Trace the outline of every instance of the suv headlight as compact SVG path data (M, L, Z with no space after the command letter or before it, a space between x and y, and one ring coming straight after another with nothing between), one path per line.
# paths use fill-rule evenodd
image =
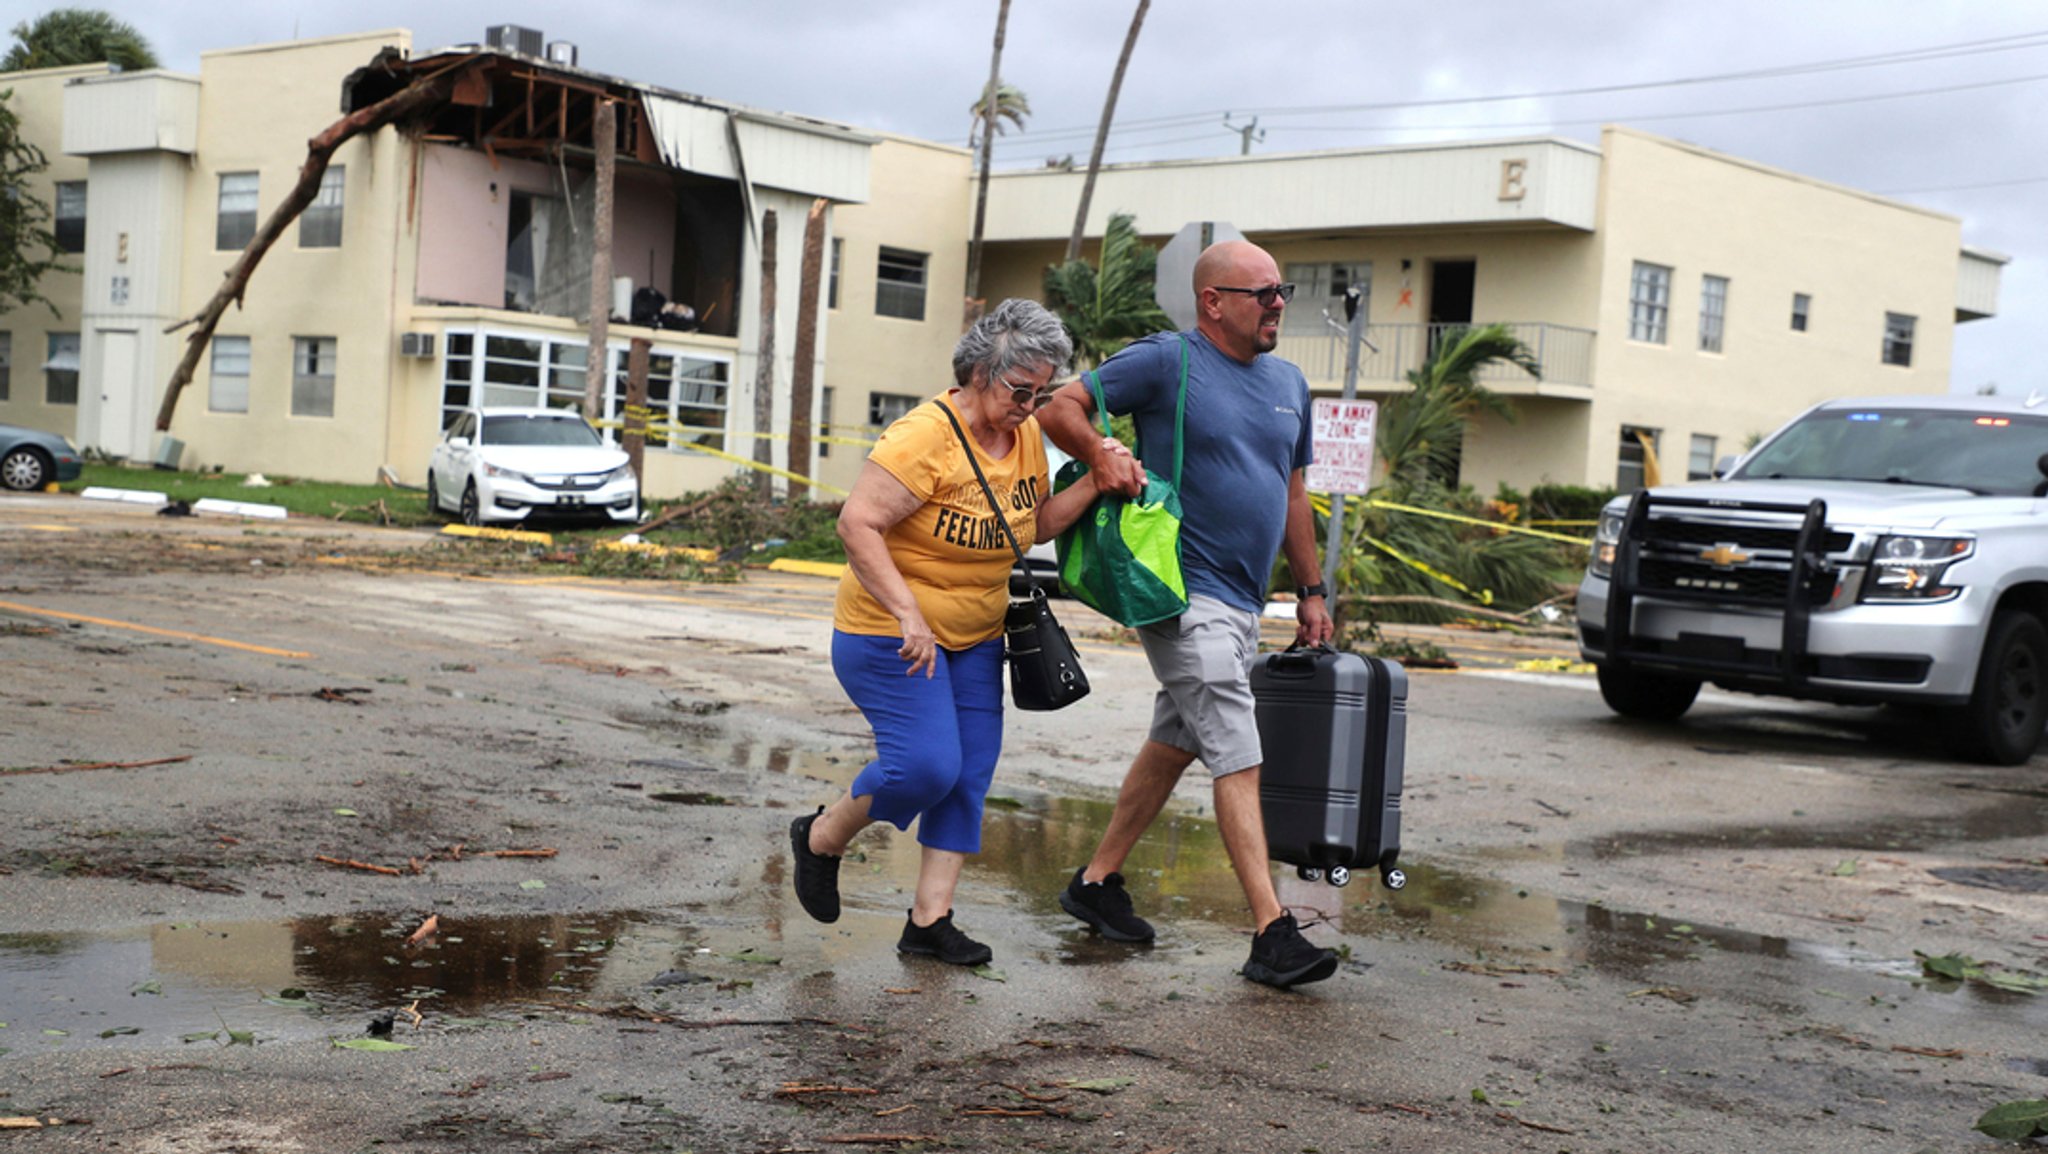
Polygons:
M1592 575L1605 578L1610 575L1626 522L1626 513L1619 511L1606 510L1600 514L1591 551L1589 570Z
M488 477L523 481L527 480L526 476L514 470L497 466L485 461L479 463L481 472Z
M1974 539L1965 537L1934 537L1901 534L1880 537L1874 547L1867 576L1860 597L1862 601L1922 601L1948 599L1959 591L1959 587L1944 584L1943 578L1951 565L1971 555L1974 550Z
M604 475L600 482L602 484L608 484L614 481L631 481L636 478L631 464L623 465Z

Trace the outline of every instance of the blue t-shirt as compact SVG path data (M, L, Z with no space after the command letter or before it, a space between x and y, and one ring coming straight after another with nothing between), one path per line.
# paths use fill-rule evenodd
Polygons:
M1262 608L1285 525L1290 477L1312 460L1309 388L1301 371L1288 361L1262 353L1248 366L1229 357L1198 332L1154 334L1135 342L1105 361L1098 372L1109 412L1133 415L1140 444L1134 448L1150 471L1171 480L1174 467L1174 425L1182 344L1185 338L1188 362L1181 485L1183 570L1189 594L1201 593L1254 613Z

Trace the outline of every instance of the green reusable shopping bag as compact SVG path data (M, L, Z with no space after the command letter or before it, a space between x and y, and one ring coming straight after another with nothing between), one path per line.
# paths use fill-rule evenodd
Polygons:
M1061 581L1075 598L1125 626L1136 627L1179 616L1188 606L1180 552L1181 505L1179 491L1188 350L1183 336L1175 427L1174 466L1171 481L1148 469L1145 487L1140 497L1101 496L1056 542ZM1098 373L1086 373L1105 436L1110 432L1109 417ZM1076 458L1061 468L1053 490L1061 491L1086 474L1088 467Z

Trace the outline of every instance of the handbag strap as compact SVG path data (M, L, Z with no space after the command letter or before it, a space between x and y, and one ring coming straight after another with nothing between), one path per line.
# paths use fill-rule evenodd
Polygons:
M1184 335L1177 333L1180 349L1179 380L1175 419L1175 461L1172 480L1174 489L1179 490L1182 471L1184 437L1183 433L1188 364L1188 345ZM1105 436L1109 435L1111 428L1105 395L1099 379L1099 370L1091 370L1084 375L1096 402L1096 412ZM1139 451L1142 458L1143 452L1141 444Z
M1037 592L1036 581L1024 559L1024 553L1007 521L979 464L977 456L964 429L949 403L942 398L937 403L952 425L967 455L968 460L996 518L1012 548L1019 567L1023 569L1035 596Z

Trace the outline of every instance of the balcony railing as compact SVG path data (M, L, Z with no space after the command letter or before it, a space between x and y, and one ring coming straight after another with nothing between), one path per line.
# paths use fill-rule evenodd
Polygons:
M1367 324L1364 337L1378 348L1360 346L1359 382L1362 388L1379 388L1405 383L1408 372L1420 367L1447 330L1473 326L1417 323L1397 324ZM1527 347L1541 368L1541 384L1591 387L1595 330L1537 322L1509 322L1504 326ZM1313 385L1341 384L1345 373L1346 333L1330 327L1324 331L1283 332L1276 353L1299 366ZM1512 392L1540 383L1518 366L1500 361L1484 368L1477 379L1490 386Z

